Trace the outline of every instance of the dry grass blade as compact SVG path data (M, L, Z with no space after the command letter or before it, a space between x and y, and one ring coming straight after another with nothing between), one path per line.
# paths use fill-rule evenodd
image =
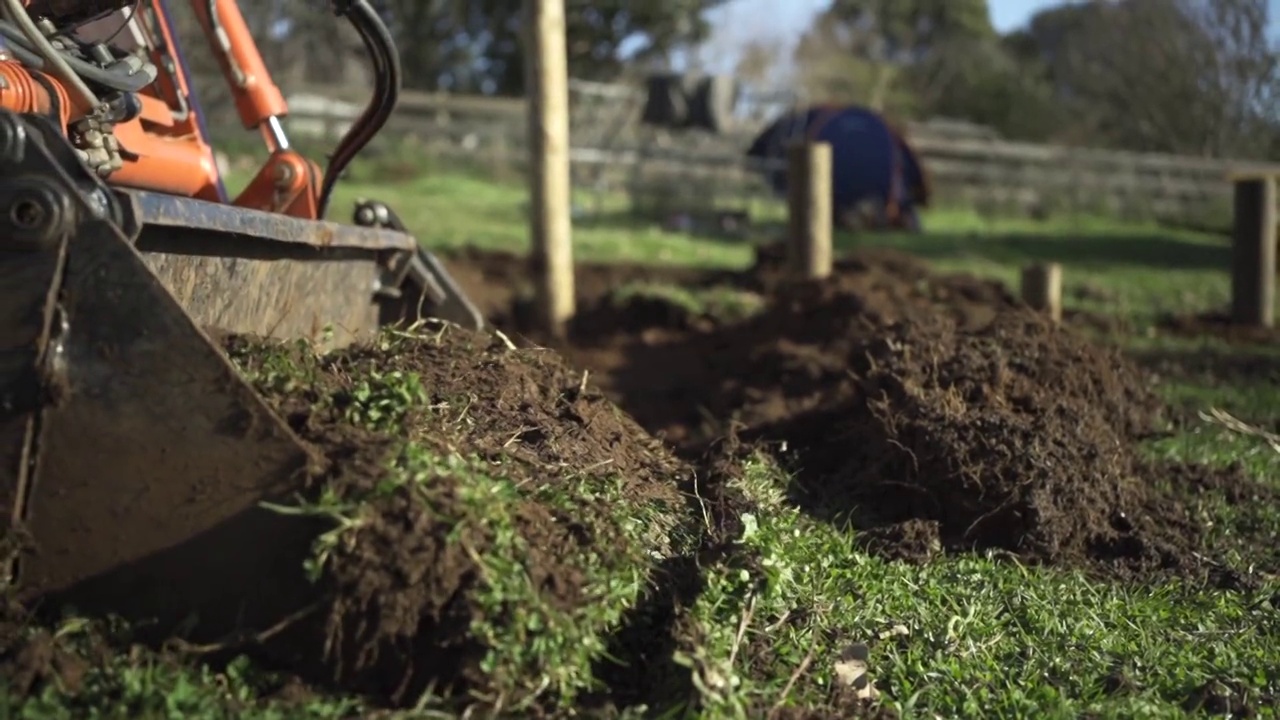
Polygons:
M1207 412L1202 411L1198 413L1202 420L1218 425L1231 432L1260 439L1267 443L1271 448L1280 454L1280 435L1246 423L1241 420L1218 408L1212 408Z

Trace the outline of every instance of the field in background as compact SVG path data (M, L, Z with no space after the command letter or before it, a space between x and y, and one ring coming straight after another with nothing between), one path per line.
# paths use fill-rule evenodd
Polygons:
M1249 158L1223 160L1085 149L1004 141L990 128L943 120L908 123L904 129L931 177L934 197L948 203L982 210L983 214L1016 217L1094 213L1133 220L1159 218L1185 226L1219 228L1229 224L1231 192L1228 170L1257 164ZM576 184L631 194L641 204L679 206L689 210L714 202L733 202L763 193L758 174L743 167L742 154L756 135L781 109L774 109L720 135L656 130L639 123L645 93L632 86L571 82L572 165ZM496 178L518 176L525 166L525 102L519 98L406 92L387 130L388 140L412 142L419 156L485 168ZM298 87L292 95L290 127L299 137L335 139L362 107L365 93L351 88ZM697 191L673 196L668 191L673 186Z
M892 246L927 259L943 270L976 273L1014 283L1024 263L1043 261L1065 263L1065 295L1068 306L1119 312L1147 325L1161 314L1223 309L1229 298L1229 241L1221 235L1165 228L1153 223L1129 223L1096 216L1066 216L1046 220L985 218L970 208L942 208L924 212L923 221L927 232L921 235L836 233L837 249L865 246ZM379 168L366 168L339 189L337 209L359 197L378 197L391 204L426 246L442 252L465 246L523 252L528 248L526 189L515 181L498 183L475 174L447 170L391 182L379 179ZM754 241L776 241L785 231L785 206L777 200L756 203L751 238L712 237L669 231L627 216L625 198L613 197L596 216L589 212L595 198L581 191L575 199L582 212L574 226L574 250L577 260L679 264L700 267L745 268L754 260Z

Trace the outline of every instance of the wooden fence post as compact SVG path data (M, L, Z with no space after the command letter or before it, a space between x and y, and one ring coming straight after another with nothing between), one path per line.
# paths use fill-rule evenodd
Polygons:
M1277 257L1277 198L1276 177L1267 175L1236 178L1234 184L1234 222L1232 264L1232 322L1240 325L1273 328L1275 320Z
M526 49L527 92L529 101L528 116L532 242L531 268L535 278L538 319L542 330L556 336L563 335L575 312L575 297L572 240L568 79L564 0L525 0L525 19L529 34Z
M1047 314L1054 323L1060 323L1063 317L1062 298L1062 266L1056 263L1032 264L1023 269L1021 275L1021 297L1031 308Z
M829 143L797 142L788 148L788 172L787 176L789 225L788 254L793 272L809 279L821 279L830 275L833 263L832 235L833 231L832 191L832 151Z

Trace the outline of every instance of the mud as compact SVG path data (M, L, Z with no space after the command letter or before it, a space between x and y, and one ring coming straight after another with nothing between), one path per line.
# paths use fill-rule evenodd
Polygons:
M636 311L608 296L618 274L659 271L611 268L605 276L588 267L579 276L581 314L591 321L577 324L569 341L559 344L530 332L514 314L503 315L507 331L526 342L554 345L649 430L692 459L725 435L767 446L795 472L793 499L814 516L837 523L852 522L866 548L891 558L923 560L942 552L991 551L1010 554L1025 562L1061 564L1119 576L1170 574L1233 583L1203 558L1203 534L1188 508L1189 497L1206 485L1237 487L1240 497L1269 492L1238 472L1150 463L1137 454L1136 442L1162 433L1172 416L1154 394L1152 369L1094 341L1099 329L1115 333L1121 327L1081 313L1056 326L1028 309L1001 284L966 276L939 276L915 258L888 250L862 251L840 262L832 278L823 282L788 282L777 250L764 249L753 267L739 274L682 272L671 281L692 289L730 286L759 293L767 301L764 311L745 321L691 325L679 309ZM472 283L468 291L484 298L488 286Z
M42 628L27 628L24 610L14 605L9 605L0 612L0 677L7 678L7 690L16 697L25 697L36 694L46 686L53 685L74 693L83 687L88 665L85 659L59 645L51 632Z

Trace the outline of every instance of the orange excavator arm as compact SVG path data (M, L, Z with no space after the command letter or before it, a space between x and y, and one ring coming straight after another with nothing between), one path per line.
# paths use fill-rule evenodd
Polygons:
M323 218L335 177L383 124L399 92L399 65L385 32L367 4L340 0L332 4L336 13L351 18L371 52L379 85L374 102L336 152L328 177L317 164L292 149L281 122L289 111L283 94L272 78L236 0L190 0L191 6L231 92L242 126L262 133L270 157L238 197L227 199L166 0L0 0L0 5L20 3L35 21L52 18L77 24L76 38L93 52L97 41L129 35L132 49L144 53L159 73L153 81L115 97L116 107L103 110L106 101L93 93L82 79L48 63L33 70L34 49L16 47L0 64L0 108L22 113L54 114L68 135L94 147L84 150L110 184L218 202L306 219Z
M192 6L231 92L244 129L261 131L271 153L267 162L235 201L238 206L282 212L296 217L313 218L320 216L320 196L323 173L316 164L291 149L281 122L289 110L282 92L272 79L250 30L235 0L191 0Z

